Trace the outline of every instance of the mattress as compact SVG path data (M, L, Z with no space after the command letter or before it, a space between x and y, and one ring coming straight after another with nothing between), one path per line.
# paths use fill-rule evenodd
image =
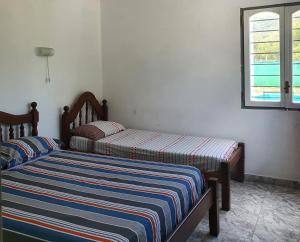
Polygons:
M91 241L164 241L188 213L201 197L204 190L204 184L202 176L198 169L192 167L125 159L66 151L59 151L17 168L2 172L2 207L3 229L19 233L46 241L78 241L82 242Z
M142 130L126 129L126 130L99 140L95 142L85 138L75 136L71 138L70 147L74 150L108 155L113 156L152 161L165 162L169 163L190 165L195 166L204 171L218 171L220 167L220 162L228 162L234 151L238 148L238 144L236 141L227 139L220 139L208 137L201 137L169 134Z

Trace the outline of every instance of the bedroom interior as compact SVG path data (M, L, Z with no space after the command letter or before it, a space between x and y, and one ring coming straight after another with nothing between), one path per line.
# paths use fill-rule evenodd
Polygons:
M300 2L285 0L234 0L218 1L196 0L187 1L179 0L0 0L0 7L0 84L1 233L0 241L8 242L21 241L190 241L300 241L300 113L300 44Z

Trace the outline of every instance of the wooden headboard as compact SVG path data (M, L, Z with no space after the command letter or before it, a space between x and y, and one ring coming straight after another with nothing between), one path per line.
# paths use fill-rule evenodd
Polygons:
M61 140L63 141L66 148L69 148L70 140L74 132L75 128L93 121L101 120L108 121L108 112L107 101L103 100L101 105L96 98L91 92L86 92L81 94L77 100L72 104L71 110L69 106L65 106L61 121Z
M38 131L39 113L37 109L37 103L32 101L31 105L31 109L29 113L28 114L20 115L15 115L3 112L0 111L0 143L8 139L13 139L18 137L31 136L36 136L38 135ZM29 124L28 134L25 134L25 126Z

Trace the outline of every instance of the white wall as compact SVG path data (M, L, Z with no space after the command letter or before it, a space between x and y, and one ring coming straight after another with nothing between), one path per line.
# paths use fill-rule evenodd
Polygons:
M279 3L284 0L220 0L216 1L200 0L101 0L103 65L104 81L104 94L108 98L110 107L110 119L119 121L130 127L158 130L188 134L233 138L246 143L246 173L300 181L300 113L268 110L241 110L240 91L241 93L240 62L240 7Z
M0 110L20 114L28 111L27 104L33 101L37 101L40 112L40 135L59 136L59 114L63 105L71 103L77 95L84 91L89 90L93 91L98 97L102 97L102 80L101 43L100 0L0 0ZM34 49L37 46L55 47L56 55L50 58L50 65L52 80L50 84L45 83L46 71L46 59L35 56Z

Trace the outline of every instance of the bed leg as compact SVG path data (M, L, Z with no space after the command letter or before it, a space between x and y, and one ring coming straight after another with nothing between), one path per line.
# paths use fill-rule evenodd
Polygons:
M244 182L245 166L245 144L243 143L239 143L239 147L241 148L241 155L240 159L237 163L232 174L232 179L239 182Z
M222 199L222 210L229 211L230 209L230 170L230 163L226 162L221 162L221 171L220 169L221 175L221 183L222 191L221 189Z
M209 188L211 188L212 189L213 203L210 209L209 210L209 220L210 234L214 236L218 236L220 227L219 222L219 218L218 199L217 200L218 192L218 179L214 178L210 178L208 182Z

